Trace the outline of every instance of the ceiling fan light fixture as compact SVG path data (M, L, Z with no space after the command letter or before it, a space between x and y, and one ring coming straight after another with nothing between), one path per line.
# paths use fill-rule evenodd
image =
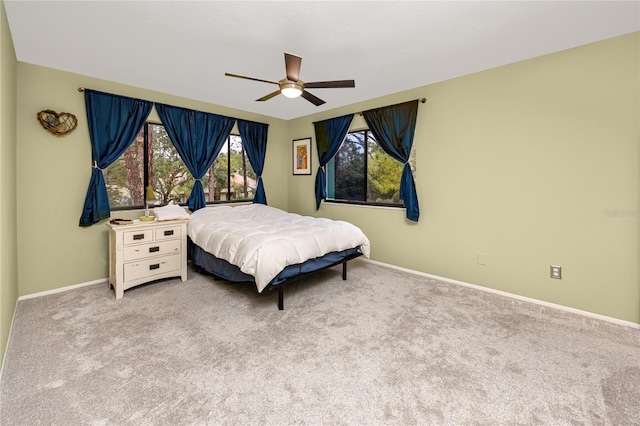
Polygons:
M260 82L271 84L278 85L278 90L270 93L260 98L256 99L257 103L267 101L281 94L288 98L302 97L317 107L326 103L325 101L306 91L305 90L305 82L299 79L299 74L302 58L293 54L285 53L285 59L286 77L277 82L225 72L225 76L227 76ZM306 87L311 89L334 88L351 88L355 87L355 80L338 80L336 81L319 81L306 83Z
M302 93L302 89L303 89L302 85L297 82L286 81L280 83L280 92L285 96L289 98L294 98L299 97Z

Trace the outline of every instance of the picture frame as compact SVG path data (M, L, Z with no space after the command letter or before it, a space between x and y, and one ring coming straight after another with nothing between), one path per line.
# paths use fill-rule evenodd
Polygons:
M306 138L293 140L292 155L292 159L293 175L311 175L312 152L311 151L311 138Z

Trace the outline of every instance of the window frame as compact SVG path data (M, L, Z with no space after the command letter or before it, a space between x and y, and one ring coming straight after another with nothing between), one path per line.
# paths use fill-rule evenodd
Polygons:
M403 201L400 203L374 202L366 201L366 199L368 192L368 150L368 134L373 135L369 128L357 129L349 130L338 150L339 151L347 139L349 134L364 132L364 141L365 145L364 164L365 175L364 184L364 189L365 201L355 200L337 199L331 199L327 197L322 201L331 204L337 204L363 206L378 207L383 207L397 209L405 209L406 207ZM325 184L328 189L329 186L330 172L327 170L325 174ZM335 155L327 164L335 161ZM334 168L334 183L335 181L335 166ZM385 152L385 155L389 156L390 155ZM339 154L336 151L336 156ZM400 184L400 179L397 183ZM394 158L393 161L397 161Z
M239 137L242 144L242 138L239 133L232 133L227 136L225 143L227 150L227 191L226 200L222 200L206 201L206 205L245 203L252 203L254 198L241 200L230 200L231 192L231 163L230 159L231 143L231 136L235 136ZM149 184L149 153L148 149L149 137L149 125L156 125L164 127L163 122L150 121L146 121L141 129L143 132L143 187L146 188ZM147 207L144 205L122 206L110 206L110 211L124 211L143 210ZM246 151L243 143L242 146L242 155L247 156ZM181 206L188 206L187 202L178 204ZM247 157L247 163L249 161ZM131 147L129 146L127 150Z

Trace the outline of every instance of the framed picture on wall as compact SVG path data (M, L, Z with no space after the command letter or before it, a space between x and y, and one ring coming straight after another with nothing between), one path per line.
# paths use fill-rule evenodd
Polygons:
M311 138L293 140L292 158L293 164L293 175L311 175Z

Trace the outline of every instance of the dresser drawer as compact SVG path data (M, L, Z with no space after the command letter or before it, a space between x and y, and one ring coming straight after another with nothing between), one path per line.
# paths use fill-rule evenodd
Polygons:
M167 227L163 227L155 229L155 237L156 241L168 239L177 238L181 236L181 226L177 225L175 226Z
M181 240L177 239L171 240L161 241L144 244L131 245L123 247L123 261L125 262L140 259L151 257L156 257L169 254L180 253L181 251Z
M126 245L136 244L146 242L153 242L154 230L152 229L140 229L142 230L133 231L135 230L123 232L123 244Z
M174 220L170 221L135 221L130 225L106 224L109 228L109 285L113 287L116 299L122 298L126 290L145 283L161 279L179 277L183 281L187 281L187 254L186 241L188 220Z
M124 280L125 282L160 274L175 270L180 270L182 266L182 258L181 254L177 254L158 258L142 260L124 264Z

